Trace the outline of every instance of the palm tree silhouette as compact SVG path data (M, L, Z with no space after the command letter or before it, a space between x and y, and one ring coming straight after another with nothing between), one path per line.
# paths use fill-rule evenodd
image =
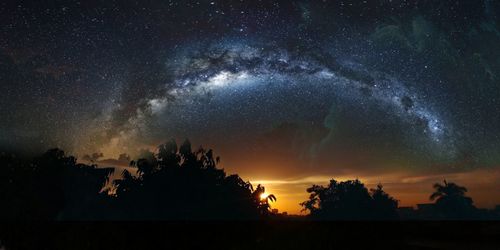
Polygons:
M253 189L252 195L254 199L258 205L258 208L261 214L265 216L269 214L270 208L271 210L270 202L274 202L277 200L275 195L273 194L265 195L265 187L259 184L258 184L254 191Z
M443 181L444 185L440 183L435 183L433 186L436 191L430 195L430 200L434 201L434 200L438 201L444 199L448 197L463 197L468 190L465 187L459 186L454 183L449 183L445 180Z
M435 201L436 207L439 212L446 218L452 219L456 219L471 218L475 210L472 199L469 197L465 196L465 194L468 190L464 187L451 182L443 181L444 185L440 183L435 183L433 186L436 191L430 195L430 200Z

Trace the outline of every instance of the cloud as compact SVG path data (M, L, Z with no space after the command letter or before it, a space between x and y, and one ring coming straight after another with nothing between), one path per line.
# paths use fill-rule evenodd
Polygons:
M82 160L91 162L95 162L99 160L98 159L103 157L104 156L103 153L94 153L90 155L87 154L82 157Z

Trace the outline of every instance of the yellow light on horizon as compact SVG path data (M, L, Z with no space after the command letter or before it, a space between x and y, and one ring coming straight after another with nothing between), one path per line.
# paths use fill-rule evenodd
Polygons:
M262 193L260 196L261 200L265 200L268 196L268 194L266 193Z

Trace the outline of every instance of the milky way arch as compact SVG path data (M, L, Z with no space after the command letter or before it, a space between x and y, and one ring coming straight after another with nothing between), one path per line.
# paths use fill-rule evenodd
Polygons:
M269 128L269 124L300 121L324 122L332 105L349 105L358 107L368 112L373 109L382 109L387 116L382 119L392 123L404 124L404 132L395 136L405 137L405 143L414 145L429 152L452 156L457 152L452 138L453 128L430 103L395 77L368 68L354 60L336 58L329 50L316 48L295 50L281 45L224 40L217 42L197 44L178 49L166 59L163 70L170 75L167 81L159 83L155 95L141 97L136 111L123 125L117 134L111 138L114 147L122 141L129 144L131 138L161 138L183 135L197 136L193 129L201 132L219 130L227 132L244 129L259 133ZM371 117L372 120L382 120L378 112L379 117ZM110 114L110 120L115 118Z

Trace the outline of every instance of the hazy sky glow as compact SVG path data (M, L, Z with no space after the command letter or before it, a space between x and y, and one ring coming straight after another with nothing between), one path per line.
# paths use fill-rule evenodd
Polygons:
M101 3L36 4L0 4L0 82L0 116L0 146L1 150L35 152L58 146L81 157L86 154L103 153L100 164L124 164L117 158L123 153L138 158L141 149L151 149L173 137L179 141L189 138L194 144L214 149L227 172L240 174L244 179L263 184L279 198L276 207L293 213L301 211L298 204L307 197L305 189L313 183L325 184L329 179L359 178L372 188L379 182L404 205L427 202L432 183L446 178L468 187L477 205L490 207L500 202L500 195L490 190L500 190L500 75L500 34L498 23L499 3L484 1L448 1L409 3L399 1L344 1L269 3L254 1L160 1L148 3L119 5L105 1Z

